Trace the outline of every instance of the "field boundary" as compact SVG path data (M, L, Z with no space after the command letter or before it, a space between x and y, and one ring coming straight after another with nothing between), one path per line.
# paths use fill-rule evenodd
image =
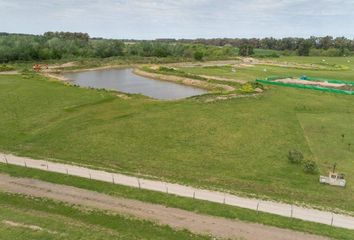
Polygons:
M343 94L350 95L354 95L354 91L343 90L334 88L332 88L317 86L301 84L279 82L274 81L276 80L286 78L292 78L288 76L282 76L284 77L278 76L272 76L274 77L269 77L265 79L257 79L256 82L273 85L280 86L290 87L302 89L307 89L316 90L333 93ZM352 82L348 82L337 80L329 80L326 82L333 83L344 83L349 85L353 85L353 83ZM303 78L299 78L304 81L318 80L321 78L315 78L301 77ZM325 79L321 79L322 81L326 81Z
M287 217L339 227L354 230L354 217L331 212L301 207L289 204L282 203L249 198L245 198L226 193L195 188L188 186L146 179L115 173L98 170L72 165L52 162L44 160L36 160L29 158L16 156L9 154L1 154L0 163L14 165L70 175L95 180L142 189L155 191L185 197L244 208L254 210L258 212L264 212Z

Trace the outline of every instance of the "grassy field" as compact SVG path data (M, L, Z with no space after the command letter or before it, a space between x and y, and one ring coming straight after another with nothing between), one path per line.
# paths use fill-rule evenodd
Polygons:
M54 240L77 239L90 239L94 240L113 239L174 239L210 239L209 237L199 236L186 231L176 231L166 226L160 226L147 221L143 221L123 216L112 214L108 214L102 211L90 210L44 199L36 198L29 198L19 195L13 195L0 192L0 235L2 240L18 240L22 239L31 240L53 239Z
M291 202L298 202L350 211L354 211L354 146L350 149L347 143L354 143L353 132L354 103L352 97L308 90L274 87L259 97L204 103L191 99L172 102L155 101L142 97L136 97L126 100L117 97L112 93L66 86L61 83L51 81L36 75L30 76L0 76L0 110L2 114L0 121L0 150L38 158L52 158L64 161L95 166L117 171L143 175L209 188L215 188L245 195L254 195ZM300 149L307 159L315 160L319 166L320 173L326 174L334 162L338 162L338 170L347 173L348 188L343 189L320 185L318 181L318 174L312 175L304 173L301 166L290 164L287 159L287 154L290 149ZM327 73L335 74L340 79L353 80L349 73L353 70L333 71L314 71L274 67L274 72L264 73L261 66L239 70L251 72L236 77L252 80L258 77L271 75L290 74L316 76L331 78ZM226 76L222 71L216 75ZM346 134L343 143L341 134ZM304 57L304 62L312 60ZM339 64L345 63L344 57ZM293 61L302 61L299 57ZM318 75L307 74L312 72ZM321 61L317 58L313 61Z
M315 69L306 69L285 67L266 65L258 65L251 67L236 68L236 72L232 71L233 67L229 66L219 67L196 67L190 68L188 67L180 69L188 73L214 76L218 76L253 81L256 79L263 79L269 76L275 75L299 77L304 75L314 77L320 77L330 79L336 79L354 81L354 57L282 57L271 59L271 61L283 63L286 62L292 62L302 64L313 64L316 66L320 66L326 69L321 70ZM345 68L345 70L333 70L337 68Z
M325 225L298 220L260 212L258 213L254 211L225 205L175 196L162 193L115 185L98 181L94 181L82 178L53 173L32 169L8 165L0 164L0 173L4 173L16 177L34 178L44 181L72 186L108 194L113 196L139 200L141 201L164 205L168 207L180 208L185 210L204 214L217 216L249 222L253 222L283 228L290 229L303 232L330 237L331 239L350 240L354 238L354 231L350 230L332 227Z

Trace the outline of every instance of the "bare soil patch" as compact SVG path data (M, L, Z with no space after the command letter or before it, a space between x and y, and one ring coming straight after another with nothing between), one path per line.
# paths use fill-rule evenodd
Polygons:
M347 84L337 83L331 83L324 81L315 81L303 80L295 78L286 78L284 79L279 79L274 81L276 82L287 83L291 84L308 85L313 86L317 86L329 88L342 89L348 88L351 86Z
M0 75L12 75L19 74L19 72L17 71L2 71L4 72L0 72Z
M39 226L34 225L30 225L17 222L6 220L2 221L3 224L13 227L19 227L29 229L35 231L44 231L53 234L58 234L58 232L45 229Z

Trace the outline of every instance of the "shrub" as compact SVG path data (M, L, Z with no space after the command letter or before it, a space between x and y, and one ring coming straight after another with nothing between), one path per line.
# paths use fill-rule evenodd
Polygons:
M4 65L0 65L0 72L5 71L10 71L15 70L15 68L11 66L3 64Z
M198 61L202 61L204 56L204 53L203 52L198 50L198 52L197 50L194 54L194 59Z
M262 84L258 82L252 82L251 84L254 89L259 88L263 90L264 90L264 88L263 84Z
M317 172L317 166L316 162L311 160L308 160L304 162L303 167L304 172L308 173L313 174Z
M291 163L295 163L298 164L302 162L304 157L303 156L302 152L298 150L290 150L288 154L288 158Z
M240 46L239 51L239 55L242 56L250 56L254 54L254 49L252 45L244 44Z
M250 93L254 92L254 89L251 83L246 83L242 85L240 89L241 91L246 93Z

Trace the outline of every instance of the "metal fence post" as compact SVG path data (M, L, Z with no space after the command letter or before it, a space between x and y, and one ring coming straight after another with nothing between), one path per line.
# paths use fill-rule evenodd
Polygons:
M139 189L141 189L141 184L139 178L137 178Z
M289 217L293 218L293 205L291 205L291 216Z
M334 218L334 214L332 213L331 226L333 226Z

